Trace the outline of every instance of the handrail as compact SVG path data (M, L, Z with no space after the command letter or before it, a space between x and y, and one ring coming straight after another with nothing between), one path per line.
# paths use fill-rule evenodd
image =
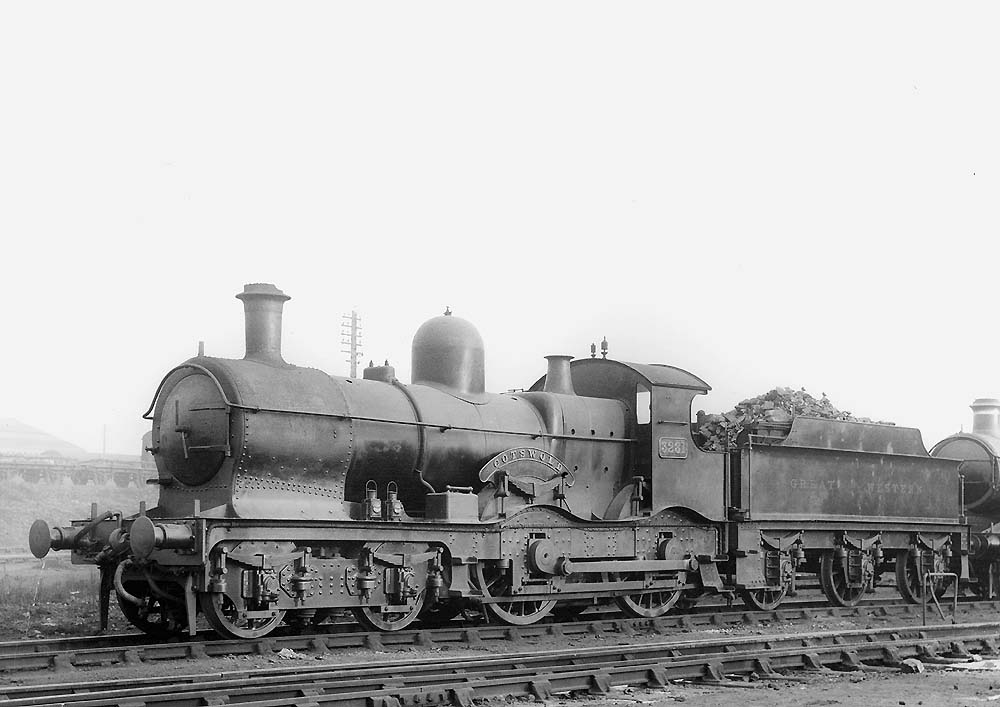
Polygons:
M215 375L207 368L198 364L188 363L184 363L170 370L162 379L155 392L149 407L146 412L142 415L142 419L153 420L151 414L154 408L165 383L174 373L182 369L189 368L195 369L208 377L215 384L224 403L229 407L242 407L229 401L221 384Z
M213 373L204 367L197 364L185 363L174 368L163 378L154 395L149 408L141 418L149 420L153 419L150 415L166 381L174 373L185 368L191 368L203 373L215 383L224 404L228 407L255 413L265 413L323 417L336 419L361 421L432 429L474 432L499 435L524 436L532 439L545 438L598 442L629 443L639 441L634 438L603 437L559 434L490 429L445 424L354 415L347 413L338 413L293 409L286 409L244 405L230 401L218 380Z
M940 603L932 579L939 579L952 578L954 587L954 595L952 599L952 617L951 621L953 624L957 622L957 610L959 589L959 574L952 572L925 572L921 579L922 619L922 625L927 626L927 616L928 594L929 594L942 620L946 619Z

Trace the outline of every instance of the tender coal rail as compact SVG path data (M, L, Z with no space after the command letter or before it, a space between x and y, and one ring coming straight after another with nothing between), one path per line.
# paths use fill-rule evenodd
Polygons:
M128 704L132 707L183 707L208 704L329 705L356 707L454 704L467 707L473 699L494 696L533 696L543 700L558 692L579 691L602 693L617 685L664 686L676 680L728 681L730 676L753 674L763 679L784 677L779 670L839 668L858 671L872 664L895 666L909 656L935 663L970 659L974 652L996 656L1000 622L891 628L678 641L529 652L474 658L444 658L436 655L429 659L384 662L375 667L346 664L158 678L120 682L111 690L104 682L5 688L0 703L12 707L58 703L80 707Z
M556 623L543 623L520 627L485 624L469 626L456 623L447 626L385 633L338 629L347 625L334 624L330 633L272 635L258 640L217 639L147 644L105 645L65 644L58 650L46 650L43 642L30 642L23 652L0 653L0 672L49 669L60 669L183 659L199 659L232 655L271 655L282 649L319 653L340 649L366 648L380 650L418 646L458 645L475 648L491 642L517 643L549 636L579 636L587 634L629 635L641 632L668 634L682 629L768 622L814 620L821 617L871 617L875 620L890 620L895 617L920 617L921 607L908 604L888 604L842 608L829 606L789 606L770 611L721 610L717 607L711 612L670 615L655 619L598 618ZM960 603L960 615L970 617L1000 610L1000 602L981 601Z

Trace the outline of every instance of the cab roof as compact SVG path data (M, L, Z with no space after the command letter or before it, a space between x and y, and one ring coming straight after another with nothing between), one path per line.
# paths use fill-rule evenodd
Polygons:
M571 369L575 383L578 377L587 378L597 375L615 378L630 378L639 380L651 387L668 387L695 390L705 394L711 390L711 386L698 377L680 368L663 364L646 364L625 362L608 359L591 358L575 360L571 364ZM545 380L544 375L530 387L532 391L542 390Z

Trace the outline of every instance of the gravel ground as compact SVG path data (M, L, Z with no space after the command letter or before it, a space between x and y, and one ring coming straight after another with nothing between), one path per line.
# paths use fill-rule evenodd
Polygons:
M876 707L904 705L945 706L983 705L1000 703L1000 671L976 672L928 667L926 672L919 674L902 674L898 672L834 673L799 673L801 681L770 681L759 683L742 683L745 687L713 687L693 684L675 685L660 690L634 689L614 690L607 696L549 700L549 707L619 707L672 706L682 702L687 707L700 707L738 705L742 707L823 707L837 705L853 705L857 707Z
M98 629L98 602L99 572L95 566L72 565L65 554L40 560L0 558L0 641L57 637L94 635ZM110 631L116 633L131 632L136 629L123 617L112 596L110 616Z

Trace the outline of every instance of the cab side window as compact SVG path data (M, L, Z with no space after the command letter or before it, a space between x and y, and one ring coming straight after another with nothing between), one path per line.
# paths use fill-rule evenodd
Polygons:
M635 407L637 422L640 425L649 424L651 420L651 394L650 389L642 385L637 385L636 392L636 402Z
M635 401L636 427L634 435L636 442L632 449L633 458L632 465L632 474L650 478L652 459L651 452L652 438L651 411L651 389L638 383L635 393Z

